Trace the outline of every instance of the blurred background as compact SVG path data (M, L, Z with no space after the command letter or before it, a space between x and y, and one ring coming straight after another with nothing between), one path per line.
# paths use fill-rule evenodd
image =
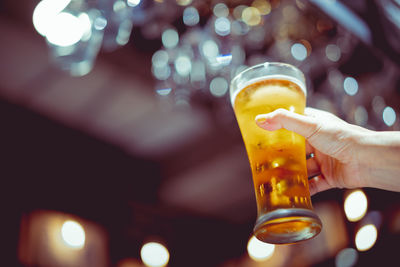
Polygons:
M307 78L308 105L329 111L352 123L371 129L388 131L400 129L400 1L396 0L292 0L217 1L205 0L1 0L0 6L0 167L2 186L2 216L4 237L1 260L1 266L105 266L126 267L149 266L215 266L224 267L279 266L396 266L400 236L400 198L398 193L372 189L348 190L330 190L312 197L313 204L324 225L323 232L315 239L295 245L276 246L257 243L251 235L256 216L256 206L248 161L228 96L229 82L239 72L248 66L268 61L279 61L293 64L303 71Z

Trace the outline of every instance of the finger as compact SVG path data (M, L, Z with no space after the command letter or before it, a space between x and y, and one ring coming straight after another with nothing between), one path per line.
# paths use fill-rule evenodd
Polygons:
M258 126L266 130L272 131L277 130L283 128L297 133L303 136L307 139L316 133L320 127L318 121L315 117L307 116L296 113L283 109L278 109L270 113L257 115L255 119Z
M317 109L310 107L306 107L304 111L304 114L308 116L315 117L322 117L331 116L332 114L328 112L323 110Z
M319 165L316 160L315 158L310 158L306 161L308 177L312 177L320 174L321 173Z
M311 196L317 193L333 188L333 187L328 184L326 180L327 179L324 179L323 175L319 175L309 180L309 188L310 194Z
M306 154L308 155L315 152L315 150L307 141L306 143Z

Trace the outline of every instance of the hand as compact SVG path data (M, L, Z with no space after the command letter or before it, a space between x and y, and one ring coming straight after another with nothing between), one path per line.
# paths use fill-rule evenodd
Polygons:
M284 109L279 109L267 114L261 114L256 117L256 122L258 126L266 130L273 131L283 128L297 133L305 137L307 141L306 146L307 154L313 153L314 157L307 159L308 176L316 176L309 180L310 195L332 188L354 188L366 186L368 183L365 179L365 170L360 161L360 153L362 153L359 143L370 131L361 127L347 123L334 115L327 112L311 108L306 108L304 116Z

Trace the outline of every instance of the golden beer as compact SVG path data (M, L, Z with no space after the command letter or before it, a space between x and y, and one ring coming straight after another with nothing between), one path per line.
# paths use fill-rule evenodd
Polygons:
M269 113L279 108L302 114L306 104L306 92L304 84L304 78L299 70L290 65L279 63L265 63L249 69L241 73L232 81L231 90L231 100L247 152L251 168L257 203L258 218L254 230L255 236L262 241L270 243L291 243L311 238L321 231L321 223L317 215L313 212L308 185L306 162L305 139L301 136L285 129L274 131L267 131L258 127L255 122L255 117L259 114Z

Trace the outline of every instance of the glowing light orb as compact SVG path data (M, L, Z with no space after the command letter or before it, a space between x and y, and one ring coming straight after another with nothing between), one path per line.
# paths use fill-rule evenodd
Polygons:
M83 247L85 243L85 232L83 228L78 222L70 220L67 220L62 226L61 230L61 234L62 238L66 245L72 248L76 248L78 249Z
M360 220L366 213L368 207L368 203L367 198L363 191L359 190L356 190L348 195L345 200L344 205L344 209L347 219L352 222Z
M70 46L80 41L84 34L86 29L90 27L82 23L87 23L87 21L83 19L79 19L79 18L69 13L65 12L61 12L54 17L51 27L48 28L46 35L47 41L54 45L62 46L62 47L66 46Z
M256 237L252 236L249 241L247 246L247 250L249 255L253 260L258 261L263 261L269 259L273 254L275 249L275 245L263 242L258 240Z
M358 84L357 80L352 77L346 77L343 84L344 88L345 91L348 95L353 96L358 93Z
M64 9L72 0L44 0L39 2L35 8L33 14L32 18L33 24L37 32L43 36L47 36L47 31L52 24L54 17Z
M148 266L153 267L160 267L164 266L168 263L170 255L166 247L159 243L155 242L150 242L143 245L143 246L140 253L142 261Z
M390 127L391 126L395 123L396 119L396 113L392 107L388 106L384 108L382 115L383 120L386 125Z
M359 251L364 251L368 250L373 247L377 239L377 231L376 227L372 224L368 224L359 229L357 233L355 238L355 242L356 246Z

